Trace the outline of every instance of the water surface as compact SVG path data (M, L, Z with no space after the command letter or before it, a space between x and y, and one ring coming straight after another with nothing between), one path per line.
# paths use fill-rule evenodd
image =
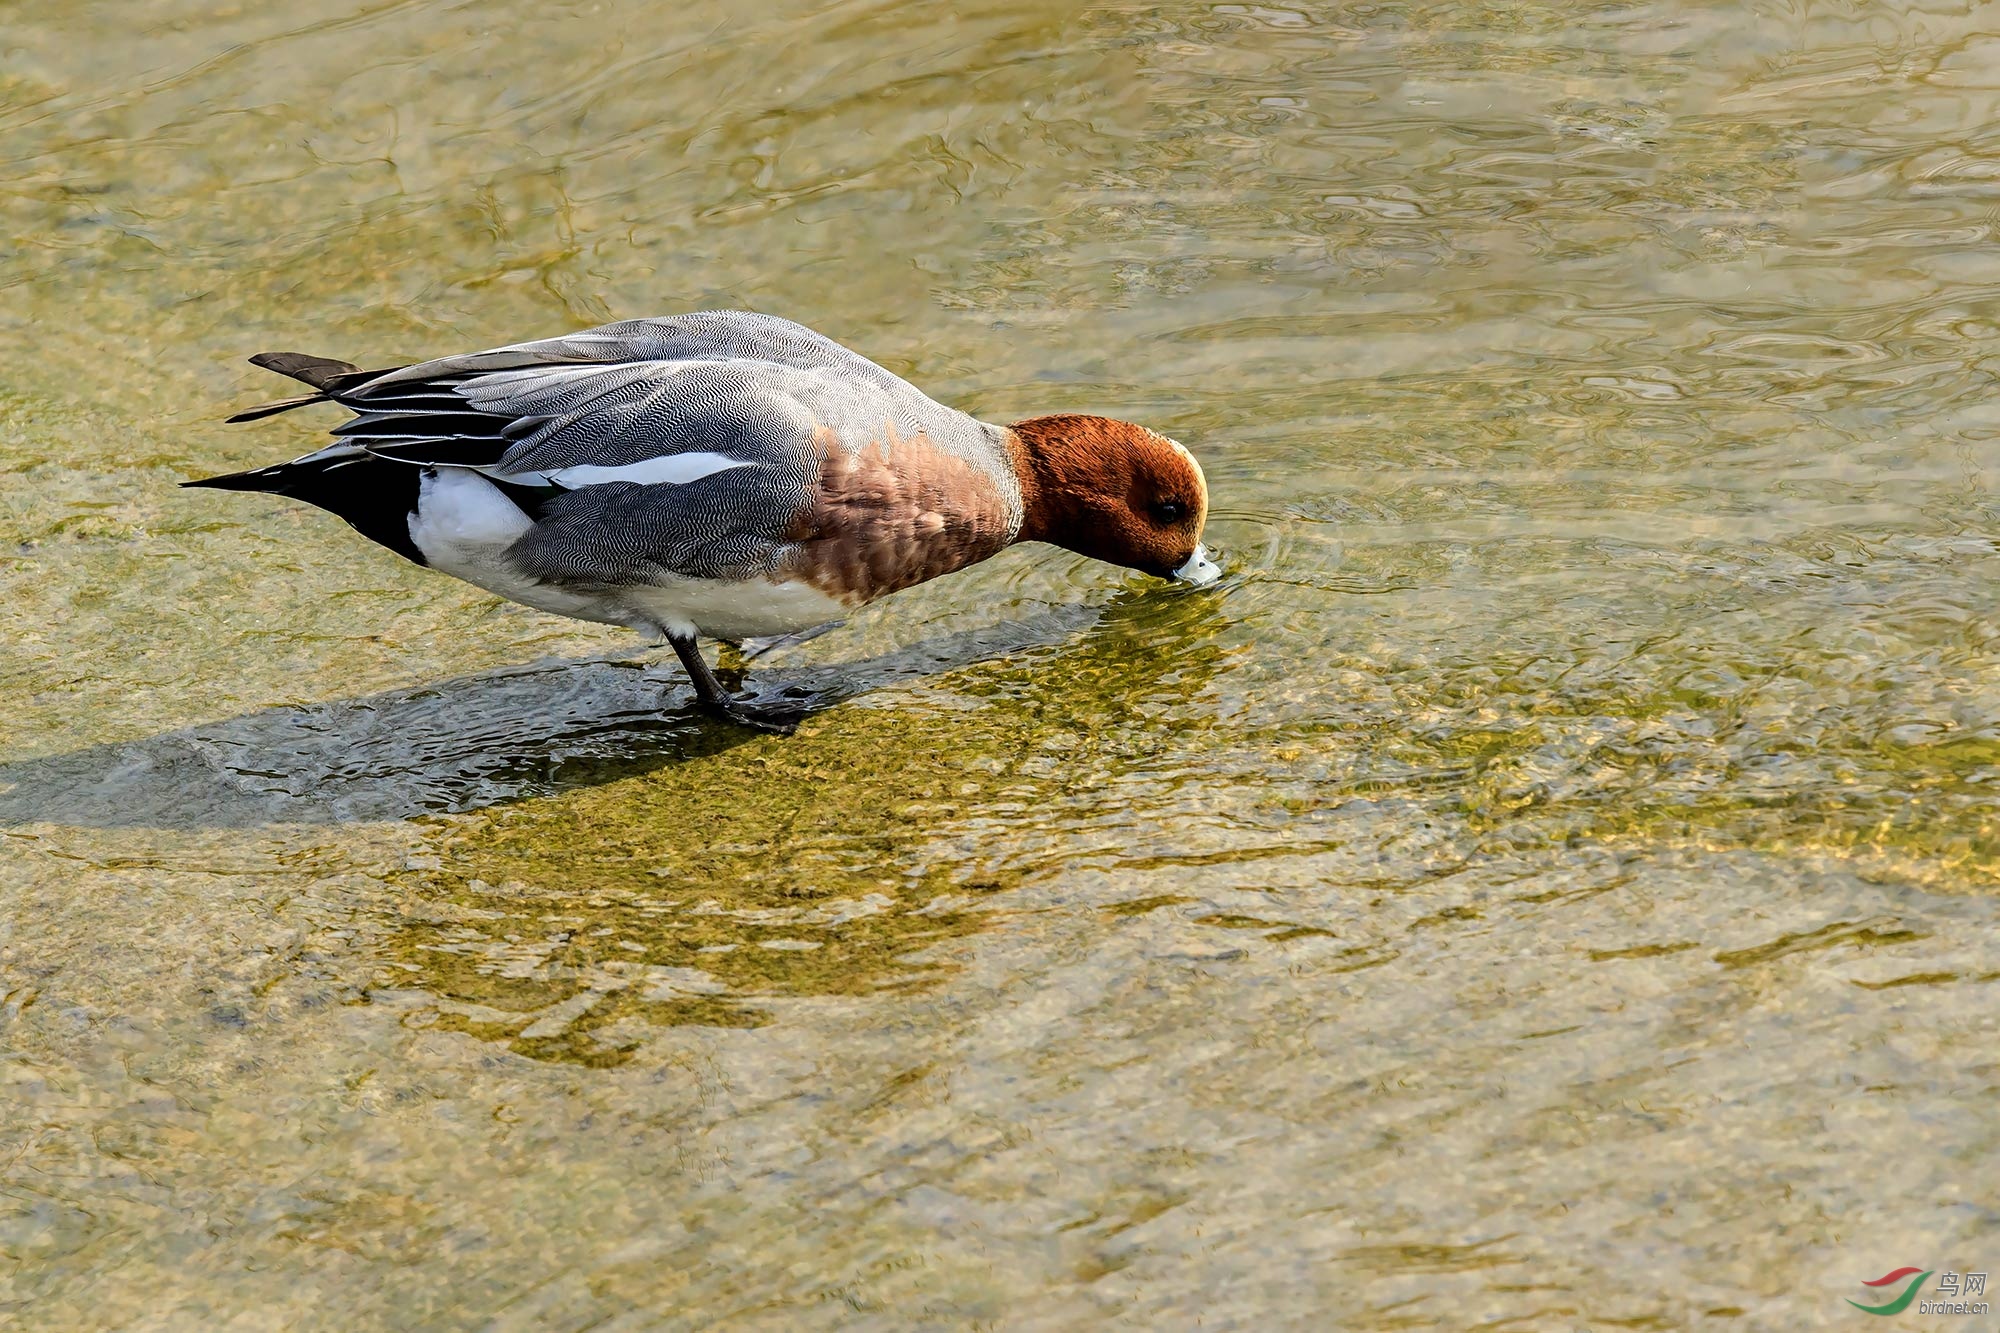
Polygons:
M1978 6L1399 3L1312 5L342 3L314 8L25 3L0 31L0 1097L0 1314L36 1328L1352 1327L1843 1328L1861 1281L1905 1264L1976 1271L2000 1264L2000 804L2000 398L2000 44ZM1193 594L1031 547L866 610L847 629L755 663L752 684L823 688L839 701L790 739L720 731L689 713L676 670L611 632L539 616L402 563L313 510L174 483L305 451L331 417L218 424L280 386L241 357L295 347L373 365L703 306L799 318L989 420L1091 409L1147 421L1203 457L1229 577Z

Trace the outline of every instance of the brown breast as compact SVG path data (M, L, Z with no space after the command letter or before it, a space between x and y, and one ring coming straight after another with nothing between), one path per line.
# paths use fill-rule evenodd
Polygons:
M889 433L849 451L832 432L822 427L814 442L821 461L812 502L786 535L798 545L787 563L790 573L849 605L857 605L989 558L1011 542L1019 520L999 479L977 464L938 448L927 435L899 437Z

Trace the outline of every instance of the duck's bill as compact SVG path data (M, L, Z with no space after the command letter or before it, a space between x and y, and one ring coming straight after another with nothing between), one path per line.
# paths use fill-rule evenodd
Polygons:
M1198 544L1186 562L1172 573L1173 579L1198 587L1208 586L1220 578L1221 571L1219 565L1209 557L1204 544Z

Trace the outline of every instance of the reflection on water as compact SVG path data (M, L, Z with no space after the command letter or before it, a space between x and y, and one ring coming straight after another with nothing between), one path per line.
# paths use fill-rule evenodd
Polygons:
M31 1L0 17L0 712L0 1313L44 1327L344 1323L363 1328L901 1325L1816 1328L1903 1258L1975 1271L2000 1250L1991 1126L2000 770L1995 46L1984 9L1477 3L669 5L364 3L300 13L166 1L135 14ZM607 634L504 606L392 559L303 507L178 492L173 482L315 447L325 420L216 424L266 388L240 358L279 347L386 362L702 305L798 317L990 420L1064 409L1111 411L1169 430L1204 458L1230 577L1194 597L1029 549L912 591L752 671L836 701L791 740L721 731L680 710L678 677Z
M1130 718L1171 706L1149 744L1213 728L1196 700L1225 657L1210 637L1212 599L1196 593L1167 599L1119 598L1074 641L938 678L934 688L963 696L962 706L940 711L882 709L823 714L806 728L807 746L769 740L632 777L580 785L563 799L514 803L474 823L451 825L405 877L410 913L390 941L387 985L435 996L439 1026L507 1040L520 1054L592 1064L619 1064L645 1039L647 1023L754 1023L758 1002L775 996L903 993L932 981L940 967L922 951L980 927L988 897L1023 882L1007 833L1053 805L1084 818L1101 799L1094 778ZM1072 736L1059 769L1045 762L1047 737L1031 715L982 702L1059 698Z

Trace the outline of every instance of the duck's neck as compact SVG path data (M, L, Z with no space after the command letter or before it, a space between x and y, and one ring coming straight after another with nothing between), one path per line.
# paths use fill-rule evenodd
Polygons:
M1022 497L1022 523L1015 540L1065 543L1060 535L1074 532L1082 512L1104 487L1103 462L1110 438L1096 423L1102 419L1078 415L1058 414L1024 419L1005 429L1005 442L1013 462Z

